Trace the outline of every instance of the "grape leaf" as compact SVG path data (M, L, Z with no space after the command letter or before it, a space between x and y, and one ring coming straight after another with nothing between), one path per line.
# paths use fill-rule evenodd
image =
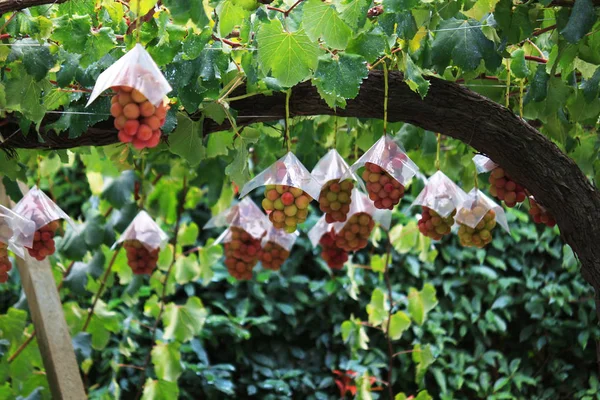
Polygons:
M424 79L420 67L415 64L409 54L404 53L404 59L405 81L411 89L417 93L423 98L427 95L430 84L428 80Z
M33 77L27 74L20 74L18 78L10 79L6 84L6 92L7 108L12 110L21 112L26 118L35 123L40 123L45 114L45 107L40 102L41 92L53 89L47 80L43 80L36 82Z
M386 299L386 295L384 293L381 289L377 288L372 292L371 300L366 309L369 317L368 322L374 326L378 326L384 322L387 319L388 315L385 303Z
M119 209L121 208L132 199L133 195L135 180L136 180L134 171L125 171L115 178L106 177L101 197L109 202L113 206Z
M383 6L386 12L391 13L401 13L412 9L416 7L420 2L419 0L383 0Z
M385 37L381 32L377 34L370 32L363 32L354 38L350 39L346 51L347 53L358 54L364 57L369 63L373 63L376 59L384 53L387 45Z
M560 32L567 41L571 43L576 43L592 28L597 18L596 11L592 0L578 0L574 2L569 19L565 27Z
M598 67L591 78L591 79L584 81L582 85L583 89L584 97L587 102L591 102L598 97L600 90L600 67Z
M81 60L81 64L85 67L94 62L99 60L106 55L109 51L113 49L116 43L116 37L111 27L103 27L98 30L87 34L88 39L86 42L86 49Z
M59 86L64 87L71 83L74 79L79 67L81 56L82 55L69 53L61 49L59 52L59 57L61 68L56 74L56 79Z
M164 0L163 3L169 10L171 16L175 22L184 25L191 19L198 27L203 27L208 24L209 20L205 13L202 0Z
M76 53L85 53L86 49L86 43L91 32L92 21L90 15L65 15L61 17L53 20L55 26L53 31L52 38L62 44L63 49L69 52Z
M181 362L180 343L175 342L165 343L159 341L152 349L151 353L152 363L154 364L156 375L161 380L172 382L176 382L183 371L182 363Z
M218 23L218 29L220 37L225 37L232 32L236 25L240 25L243 21L245 19L249 17L251 13L239 5L235 4L233 0L225 0L218 5L216 11L219 18Z
M176 382L170 382L162 380L153 380L149 377L144 384L144 389L143 393L142 400L170 400L179 398L179 388Z
M326 93L334 98L347 99L355 98L358 94L361 83L368 75L368 70L365 59L361 56L352 54L340 54L336 57L332 57L328 55L323 56L319 59L319 63L312 82L319 88L319 93ZM334 104L330 103L331 98L324 98L332 108Z
M197 279L200 275L200 266L197 259L195 255L191 255L186 257L178 257L176 262L174 266L174 273L176 282L181 285L188 283Z
M521 4L521 5L514 6L512 0L500 0L496 5L494 12L494 16L501 34L501 35L507 39L509 43L516 43L530 36L534 28L530 19L529 12L530 8L526 5Z
M527 63L525 59L525 53L523 49L518 49L511 54L511 58L512 58L510 66L511 73L518 78L526 78L529 74L529 69Z
M409 304L408 309L414 321L419 325L423 325L428 312L436 306L438 302L435 289L431 284L428 283L423 286L423 290L419 291L414 288L410 288L408 296Z
M399 311L394 314L391 317L388 334L392 340L396 340L400 339L403 333L410 327L411 323L410 319L403 311Z
M545 65L541 64L538 66L534 76L530 83L529 88L523 100L525 105L526 104L532 101L537 102L541 101L545 99L547 94L547 89L549 78L549 76L546 72Z
M367 13L371 2L367 0L345 0L337 7L340 12L340 18L350 27L355 30L362 28L366 21Z
M27 73L34 77L36 81L39 81L45 77L50 69L53 67L56 61L56 57L51 53L48 47L41 46L39 47L29 47L23 50L23 64Z
M413 361L417 364L415 374L415 383L421 384L429 366L435 361L435 359L431 351L430 344L422 348L420 344L416 344L413 349L412 357Z
M254 143L258 142L258 138L260 137L260 133L257 129L246 127L240 136L234 141L234 149L236 152L235 156L231 164L226 167L225 172L236 185L241 188L249 179L248 162L248 145Z
M185 305L177 305L173 303L169 303L165 308L162 320L165 327L163 338L166 340L175 339L183 343L192 339L201 331L207 316L207 312L201 301L198 297L189 297Z
M143 16L156 6L157 0L133 0L129 2L129 6L131 11L139 16Z
M205 246L200 249L198 255L201 268L201 274L203 285L205 286L209 284L214 274L212 267L223 255L223 250L221 246L214 245L214 239L210 239L206 242Z
M224 156L228 154L229 150L233 144L234 134L232 131L222 131L218 132L210 133L207 145L207 158L212 158L220 156Z
M312 42L302 29L292 33L284 31L281 23L278 19L273 21L263 24L260 28L257 35L258 45L258 57L260 66L265 74L271 72L273 77L277 79L282 86L290 87L308 78L310 74L317 66L320 51L318 45Z
M309 38L315 42L320 37L330 47L336 49L345 49L349 39L352 35L352 31L348 25L340 18L334 6L319 0L307 0L303 7L303 25Z
M486 66L490 70L495 70L500 66L502 59L496 50L494 43L487 38L483 33L480 27L481 25L479 21L471 20L460 20L452 18L441 22L433 42L432 55L432 61L437 68L439 73L442 73L451 62L467 71L475 70L483 60Z
M192 167L197 165L205 158L205 148L202 142L202 121L193 121L186 115L182 113L177 113L177 127L169 136L169 147L171 152L184 158Z

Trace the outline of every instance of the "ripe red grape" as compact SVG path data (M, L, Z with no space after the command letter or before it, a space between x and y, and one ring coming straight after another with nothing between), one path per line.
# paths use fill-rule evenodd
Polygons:
M275 271L278 271L289 256L290 252L284 249L283 247L276 243L271 241L268 241L259 253L259 258L264 268Z
M422 207L423 209L422 217L418 222L419 231L425 236L429 237L435 240L441 240L442 237L451 233L451 229L454 223L454 217L456 214L456 210L446 217L443 218L433 210L426 207Z
M337 179L334 179L327 182L322 189L319 198L319 203L320 209L325 213L326 223L342 222L346 221L350 209L351 197L351 192L354 187L354 185L352 181L348 179L341 182Z
M404 195L404 186L387 172L379 166L375 164L367 162L362 175L363 180L365 181L369 197L374 203L375 207L379 209L387 209L392 210L400 201Z
M497 167L491 171L489 178L490 188L489 190L491 194L500 200L504 201L505 205L512 208L518 203L521 203L525 200L526 196L525 188L511 179L501 167Z
M128 264L135 275L146 274L150 275L156 267L160 249L158 248L151 250L147 249L145 245L137 240L126 240L123 246L127 253Z
M268 214L270 220L275 228L284 230L289 233L295 232L298 224L303 223L306 219L308 215L308 207L312 198L301 189L295 187L284 185L267 185L265 188L264 198L262 202L262 207Z
M529 200L530 206L529 213L533 218L534 222L540 224L544 224L549 227L553 227L557 224L554 218L545 208L535 201L533 197L530 197Z
M257 263L261 247L261 240L253 237L243 229L239 227L231 227L231 240L224 245L225 251L225 264L230 274L238 280L250 280L252 277L252 271Z
M60 225L58 219L43 226L35 232L32 247L27 249L31 257L33 257L40 261L45 259L46 257L55 253L55 244L54 239L56 232Z
M336 244L336 237L335 232L331 231L324 234L321 238L319 242L322 248L321 256L326 262L329 267L334 270L338 270L342 269L344 265L349 259L348 252L340 248Z
M360 212L351 216L351 218L347 221L342 229L337 233L335 241L336 241L336 246L348 252L357 251L366 247L368 243L368 239L374 227L374 220L368 213Z

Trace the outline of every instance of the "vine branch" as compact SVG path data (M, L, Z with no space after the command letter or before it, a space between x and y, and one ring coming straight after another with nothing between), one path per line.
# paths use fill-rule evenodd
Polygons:
M81 331L85 332L89 325L94 314L95 307L98 301L101 296L107 280L109 276L117 256L121 248L120 245L114 252L113 256L104 274L99 288L94 298L92 305L88 311L88 315Z

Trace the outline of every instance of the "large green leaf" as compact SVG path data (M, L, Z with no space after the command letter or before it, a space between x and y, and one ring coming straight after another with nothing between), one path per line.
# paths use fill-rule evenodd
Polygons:
M184 370L181 360L180 344L177 342L166 343L159 342L152 348L151 355L152 361L156 372L156 376L161 380L172 382L177 382L177 380Z
M268 23L262 24L257 34L258 46L258 53L259 65L265 74L271 73L274 78L283 86L289 87L309 78L311 73L316 69L320 51L317 44L312 42L307 35L302 29L295 32L285 32L280 20L275 20Z
M178 383L161 380L152 380L149 377L144 385L144 389L143 393L142 400L170 400L177 399L179 394L179 388L177 384Z
M430 311L436 306L438 302L435 289L432 284L426 283L421 291L410 287L408 296L409 304L408 310L413 320L419 325L423 325L424 322L429 311Z
M471 20L461 20L452 18L441 22L437 30L432 49L432 61L436 66L440 74L452 62L466 71L471 71L476 69L483 60L488 70L494 71L500 66L502 59L496 49L494 43L485 36L483 32L479 21Z
M205 158L205 148L202 139L202 125L201 121L193 121L186 115L182 113L177 113L177 127L174 132L169 135L170 151L175 154L180 156L186 160L191 166L196 166Z
M337 102L345 105L345 100L355 98L358 94L361 83L368 76L368 71L365 59L358 55L346 54L342 54L333 58L328 55L321 57L314 77L313 82L319 90L319 93L324 93L330 96L325 98L330 107L334 107L335 103L330 102L333 97Z
M165 311L162 318L165 327L163 338L166 340L175 339L183 343L189 341L195 336L199 334L203 326L207 316L207 312L199 298L195 297L189 297L185 305L178 305L170 303L165 307Z
M429 345L423 346L417 343L414 347L412 355L413 360L416 364L415 382L420 385L421 385L426 372L429 367L435 360Z
M334 6L319 0L307 0L303 7L303 26L309 38L314 41L320 38L330 47L336 49L344 49L352 35L352 31L348 25L339 16ZM347 15L345 16L357 24L357 20Z
M411 322L409 317L403 311L399 311L394 313L391 317L388 334L392 340L396 340L400 339L402 335L410 326Z
M591 29L597 19L596 9L592 0L575 0L567 25L560 32L567 41L571 43L576 43Z
M241 188L250 178L248 168L248 145L257 142L260 136L260 132L257 129L246 127L240 136L235 139L234 145L235 155L231 164L226 167L225 172L237 186Z

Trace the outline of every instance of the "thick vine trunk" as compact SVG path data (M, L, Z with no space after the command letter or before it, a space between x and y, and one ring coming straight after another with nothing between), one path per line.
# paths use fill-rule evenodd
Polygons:
M508 109L460 85L436 78L429 78L431 85L428 95L423 99L409 89L400 72L392 72L390 76L389 107L389 121L402 121L461 140L499 163L517 181L523 184L555 216L563 236L582 261L584 278L600 291L600 225L596 222L600 213L600 194L592 185L576 164L548 139ZM66 133L58 136L51 133L43 132L46 143L39 143L37 134L17 135L3 144L3 147L60 149L90 145L105 145L118 142L110 121L95 126L81 137L70 139ZM383 77L380 71L372 71L364 82L356 99L349 101L345 110L338 109L337 114L341 116L368 118L383 118ZM270 121L284 116L284 94L278 93L271 96L259 95L233 102L231 106L237 111L240 126L262 121ZM296 116L306 116L323 114L333 114L333 110L326 105L309 81L294 87L291 98L291 115ZM227 129L228 125L219 126L206 119L204 133ZM6 138L15 125L2 127L2 133Z
M30 7L48 4L58 4L66 2L68 0L0 0L0 15L9 12L14 11L18 11Z

